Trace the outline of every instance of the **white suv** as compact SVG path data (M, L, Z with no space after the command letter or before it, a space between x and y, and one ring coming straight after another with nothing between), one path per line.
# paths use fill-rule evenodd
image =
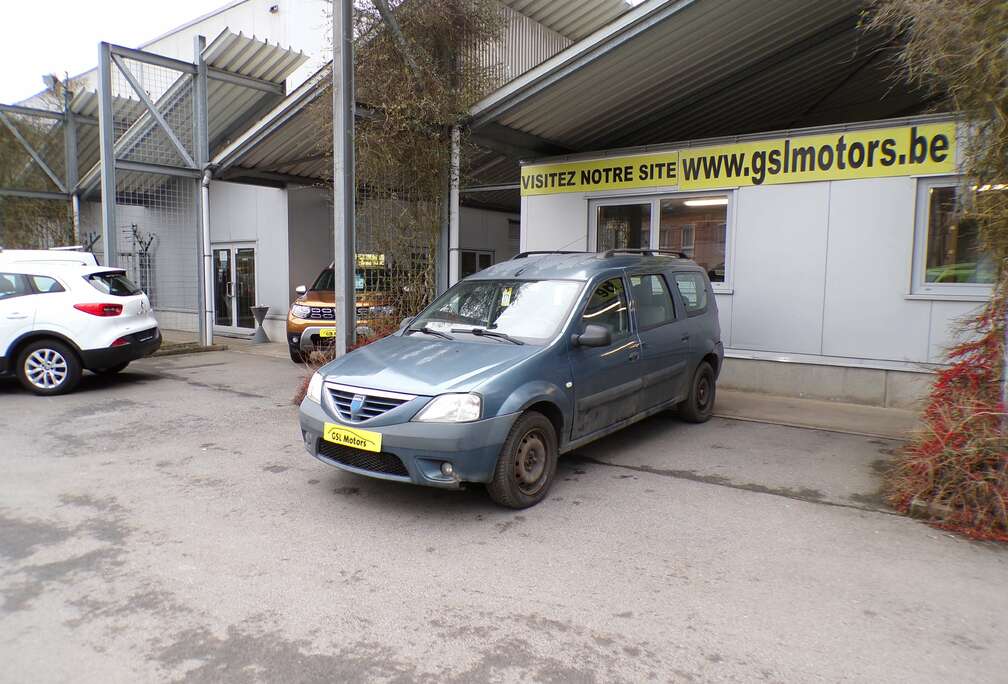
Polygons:
M106 374L120 372L132 361L149 355L160 347L161 335L147 296L130 281L123 270L70 263L33 262L5 263L0 259L0 375L16 375L24 387L39 395L62 394L73 390L80 380L83 370Z

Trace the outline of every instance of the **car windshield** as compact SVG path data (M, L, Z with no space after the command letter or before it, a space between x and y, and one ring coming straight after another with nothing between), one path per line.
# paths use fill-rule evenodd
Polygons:
M368 268L355 270L355 288L356 292L367 291L384 291L388 289L387 282L388 273L386 269L380 268ZM310 290L319 291L334 291L334 269L327 269L321 273L312 286Z
M424 313L411 323L410 330L426 329L456 335L476 328L532 343L542 343L552 338L568 315L584 285L582 282L557 280L472 280L458 283L435 301ZM474 334L467 339L479 339Z

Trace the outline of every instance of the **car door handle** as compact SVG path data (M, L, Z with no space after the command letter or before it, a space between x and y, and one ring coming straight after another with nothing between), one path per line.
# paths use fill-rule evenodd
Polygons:
M635 351L630 353L629 357L629 361L635 361L639 360L640 356L639 351Z

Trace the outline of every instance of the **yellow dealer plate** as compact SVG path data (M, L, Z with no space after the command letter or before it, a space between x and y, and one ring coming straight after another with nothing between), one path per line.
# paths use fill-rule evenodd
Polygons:
M336 328L324 328L320 330L319 335L322 338L331 338L336 337L337 333Z
M381 452L382 437L380 433L352 428L330 423L325 423L323 436L326 441L366 451Z

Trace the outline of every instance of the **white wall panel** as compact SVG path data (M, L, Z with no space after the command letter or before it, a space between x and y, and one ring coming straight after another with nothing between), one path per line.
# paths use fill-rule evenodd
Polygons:
M946 359L946 353L948 349L965 340L969 336L961 334L961 322L979 313L982 302L936 301L928 302L931 306L929 345L928 350L928 362L943 363Z
M788 353L821 354L823 296L826 250L827 211L829 190L827 182L741 188L739 192L736 225L736 250L731 332L732 348Z
M545 250L587 250L587 201L582 195L575 193L553 195L525 197L522 201L521 251Z
M295 288L300 285L310 287L320 272L334 260L334 213L331 191L305 187L289 187L288 192L289 257L290 284L289 297L293 300Z
M914 222L915 185L911 178L882 178L831 182L830 214L823 349L824 355L899 361L924 362L928 356L930 302L905 298L909 288L909 265L912 259Z
M467 207L462 207L460 217L460 248L464 250L486 250L493 251L495 264L507 260L517 254L517 244L513 247L509 237L509 220L518 220L520 215Z
M733 297L725 294L716 294L715 297L719 314L719 320L721 335L721 341L726 348L731 346L731 327L732 315Z

